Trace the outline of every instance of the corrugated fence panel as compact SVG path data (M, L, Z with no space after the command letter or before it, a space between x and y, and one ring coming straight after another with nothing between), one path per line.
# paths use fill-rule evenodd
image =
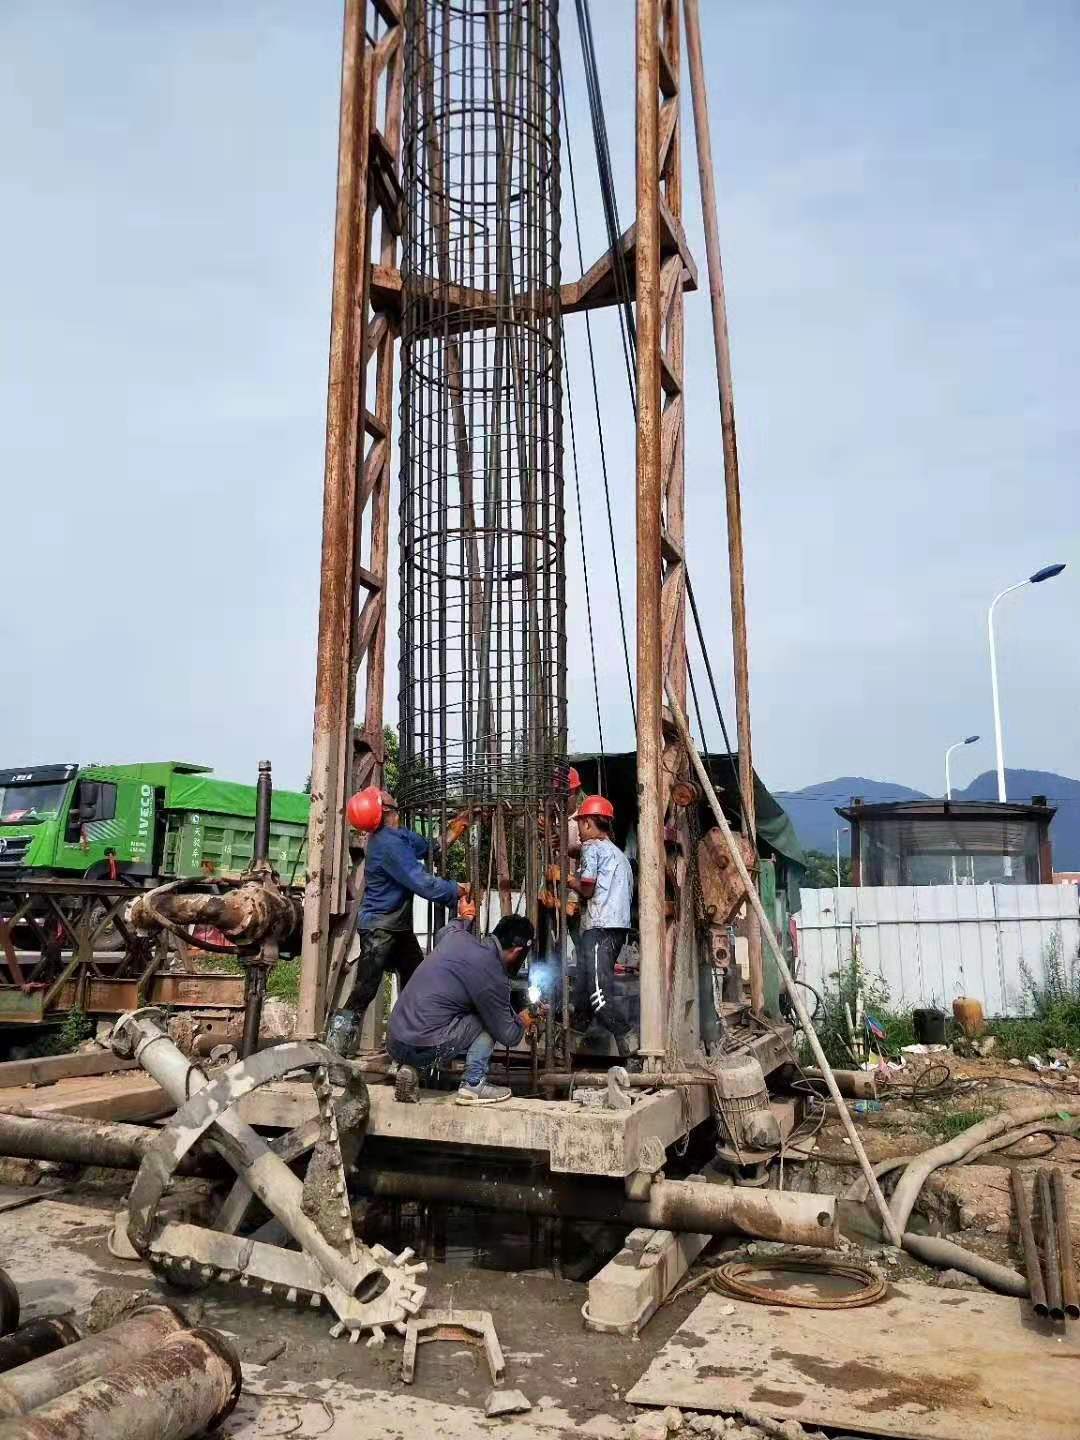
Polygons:
M797 917L800 975L818 990L835 987L835 972L850 964L855 939L865 968L885 981L895 1008L936 1005L947 1010L959 994L980 998L987 1015L1021 1014L1025 1008L1025 968L1038 982L1044 978L1046 957L1055 946L1067 971L1080 952L1080 888L1074 885L952 886L872 887L801 891L802 908Z

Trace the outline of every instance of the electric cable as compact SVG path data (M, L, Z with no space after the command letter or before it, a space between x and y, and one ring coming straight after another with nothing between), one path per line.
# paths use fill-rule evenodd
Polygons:
M597 371L590 316L586 310L585 323L596 422L610 546L630 707L636 734L636 706L617 548L615 539L604 431L600 407ZM584 258L568 112L567 112L564 75L560 67L560 86L566 123L566 146L579 268L584 272Z

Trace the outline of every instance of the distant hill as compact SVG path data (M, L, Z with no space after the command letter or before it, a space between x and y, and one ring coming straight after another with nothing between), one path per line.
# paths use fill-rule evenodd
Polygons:
M789 792L776 792L776 797L792 820L803 848L834 853L836 829L844 824L833 807L847 804L853 796L860 795L867 803L931 798L919 791L898 784L861 777L845 776ZM1080 870L1080 781L1051 772L1006 769L1007 790L1011 799L1027 802L1035 794L1043 795L1059 810L1050 828L1055 870ZM985 771L964 788L954 788L954 798L961 800L995 799L997 794L996 771ZM849 851L849 836L841 835L842 853Z

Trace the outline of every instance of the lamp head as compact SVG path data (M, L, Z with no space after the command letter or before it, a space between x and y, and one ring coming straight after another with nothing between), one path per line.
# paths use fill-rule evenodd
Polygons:
M1066 567L1065 563L1058 563L1043 567L1032 574L1029 578L1029 582L1033 584L1040 583L1055 577L1061 573Z

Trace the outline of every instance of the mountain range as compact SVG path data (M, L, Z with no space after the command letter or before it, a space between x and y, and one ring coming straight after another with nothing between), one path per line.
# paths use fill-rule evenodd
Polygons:
M932 798L919 791L899 784L860 777L844 776L793 791L776 792L776 798L790 817L804 848L832 854L835 848L837 828L845 824L835 812L836 805L845 805L857 794L867 803ZM1043 795L1058 809L1050 829L1054 868L1058 871L1080 871L1080 781L1051 772L1006 769L1006 787L1010 800L1027 802L1035 795ZM953 788L953 799L961 801L997 799L997 780L995 771L985 771L964 788ZM841 852L847 854L849 846L848 836L841 835Z

